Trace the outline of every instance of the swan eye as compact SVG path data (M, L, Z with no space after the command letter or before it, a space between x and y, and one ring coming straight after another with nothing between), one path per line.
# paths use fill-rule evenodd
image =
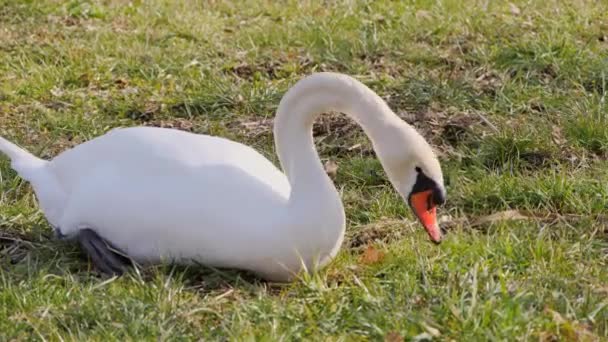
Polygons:
M421 173L422 171L420 167L415 167L415 171L418 173Z

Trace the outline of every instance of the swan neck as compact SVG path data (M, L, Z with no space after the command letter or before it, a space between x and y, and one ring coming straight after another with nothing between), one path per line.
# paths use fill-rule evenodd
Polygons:
M377 94L358 81L348 76L329 73L320 73L308 77L300 81L287 92L280 103L275 120L274 132L276 148L281 165L292 187L291 199L305 198L317 201L323 196L329 196L340 202L339 197L331 181L324 170L315 147L312 132L313 123L320 114L330 112L342 112L358 123L373 142L382 136L388 126L393 125L397 117Z

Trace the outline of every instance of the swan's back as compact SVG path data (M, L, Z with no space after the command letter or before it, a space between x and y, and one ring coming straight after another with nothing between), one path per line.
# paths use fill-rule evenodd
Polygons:
M84 143L62 153L52 160L48 166L56 176L68 193L79 178L91 174L92 170L109 165L118 165L122 172L132 172L142 175L160 172L177 175L185 169L203 171L207 168L224 166L238 169L273 189L279 194L287 198L290 190L289 184L283 173L258 152L246 145L219 137L197 134L171 129L151 127L132 127L114 129L106 134Z

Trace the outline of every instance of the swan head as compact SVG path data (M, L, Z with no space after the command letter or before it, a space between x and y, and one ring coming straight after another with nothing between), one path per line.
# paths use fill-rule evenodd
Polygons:
M434 243L440 243L442 239L442 234L438 224L436 212L437 208L446 202L446 193L440 164L431 146L413 127L400 120L399 122L392 124L374 144L378 156L391 182L397 191L408 204Z

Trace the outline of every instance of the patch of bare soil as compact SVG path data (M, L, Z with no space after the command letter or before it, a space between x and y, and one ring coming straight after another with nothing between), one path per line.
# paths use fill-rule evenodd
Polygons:
M193 132L196 125L190 120L185 119L181 118L168 118L166 119L160 119L147 122L143 125L147 126L176 129L184 131Z
M281 77L281 74L290 72L291 64L289 67L286 65L295 63L295 67L302 73L308 73L313 69L326 69L323 65L316 63L309 54L302 52L288 52L286 53L280 54L268 59L254 62L245 61L241 61L235 65L229 66L223 69L224 73L232 74L242 79L251 80L255 74L260 74L268 78L273 79Z
M278 61L266 61L253 64L246 62L242 62L234 66L225 69L225 71L233 74L241 78L246 79L251 79L256 73L260 73L264 75L269 78L273 79L277 77L278 73L281 68L281 63Z
M403 237L404 232L403 225L407 222L400 220L393 219L391 220L381 220L377 222L358 227L355 231L347 235L345 242L345 248L356 251L365 249L370 244L379 242L388 243L399 240Z
M274 122L274 118L260 118L254 117L252 118L243 118L235 120L227 124L227 128L234 129L238 131L238 133L248 139L253 139L264 136L271 136Z
M480 116L469 113L457 113L443 122L439 135L444 142L450 145L454 146L469 139L475 135L475 129L484 126L488 126Z
M356 123L345 115L340 113L324 113L317 119L313 126L313 136L317 137L321 136L332 135L343 135L349 133L351 130L359 128Z
M362 128L357 123L341 113L325 113L317 120L313 126L313 134L320 153L336 156L356 155L360 156L365 155L373 155L373 150L367 138L361 139L364 135Z
M475 140L488 134L498 132L498 128L482 113L469 111L465 112L456 110L452 108L443 109L437 105L431 105L425 111L411 112L399 112L398 115L404 120L416 128L437 150L439 154L447 154L456 153L454 148L460 144L469 142Z
M142 108L135 108L130 110L126 113L129 118L145 123L152 121L155 117L155 116L159 114L162 108L161 104L157 102L153 101L149 101L144 104Z
M477 74L475 79L472 83L474 88L478 93L492 96L496 95L498 90L504 83L504 76L495 71L491 70L480 70Z
M375 52L377 53L362 54L358 56L360 60L368 65L368 69L371 69L373 73L383 74L395 78L402 77L404 74L404 66L402 63L395 61L391 58L387 58L385 54L381 52Z
M298 51L291 51L278 53L272 56L252 62L241 59L236 64L227 66L222 69L224 73L234 75L242 79L251 80L256 73L270 79L277 79L296 72L300 74L308 74L314 71L332 71L343 72L347 69L339 62L325 63L314 59L310 54L303 50Z
M323 113L315 122L313 126L313 135L320 152L325 154L338 155L360 154L368 155L373 153L370 143L355 143L356 138L363 134L363 130L352 120L345 115L340 113ZM272 135L274 120L273 118L257 118L245 118L237 120L227 125L228 128L238 130L238 133L248 139L255 139L261 137L268 137Z

